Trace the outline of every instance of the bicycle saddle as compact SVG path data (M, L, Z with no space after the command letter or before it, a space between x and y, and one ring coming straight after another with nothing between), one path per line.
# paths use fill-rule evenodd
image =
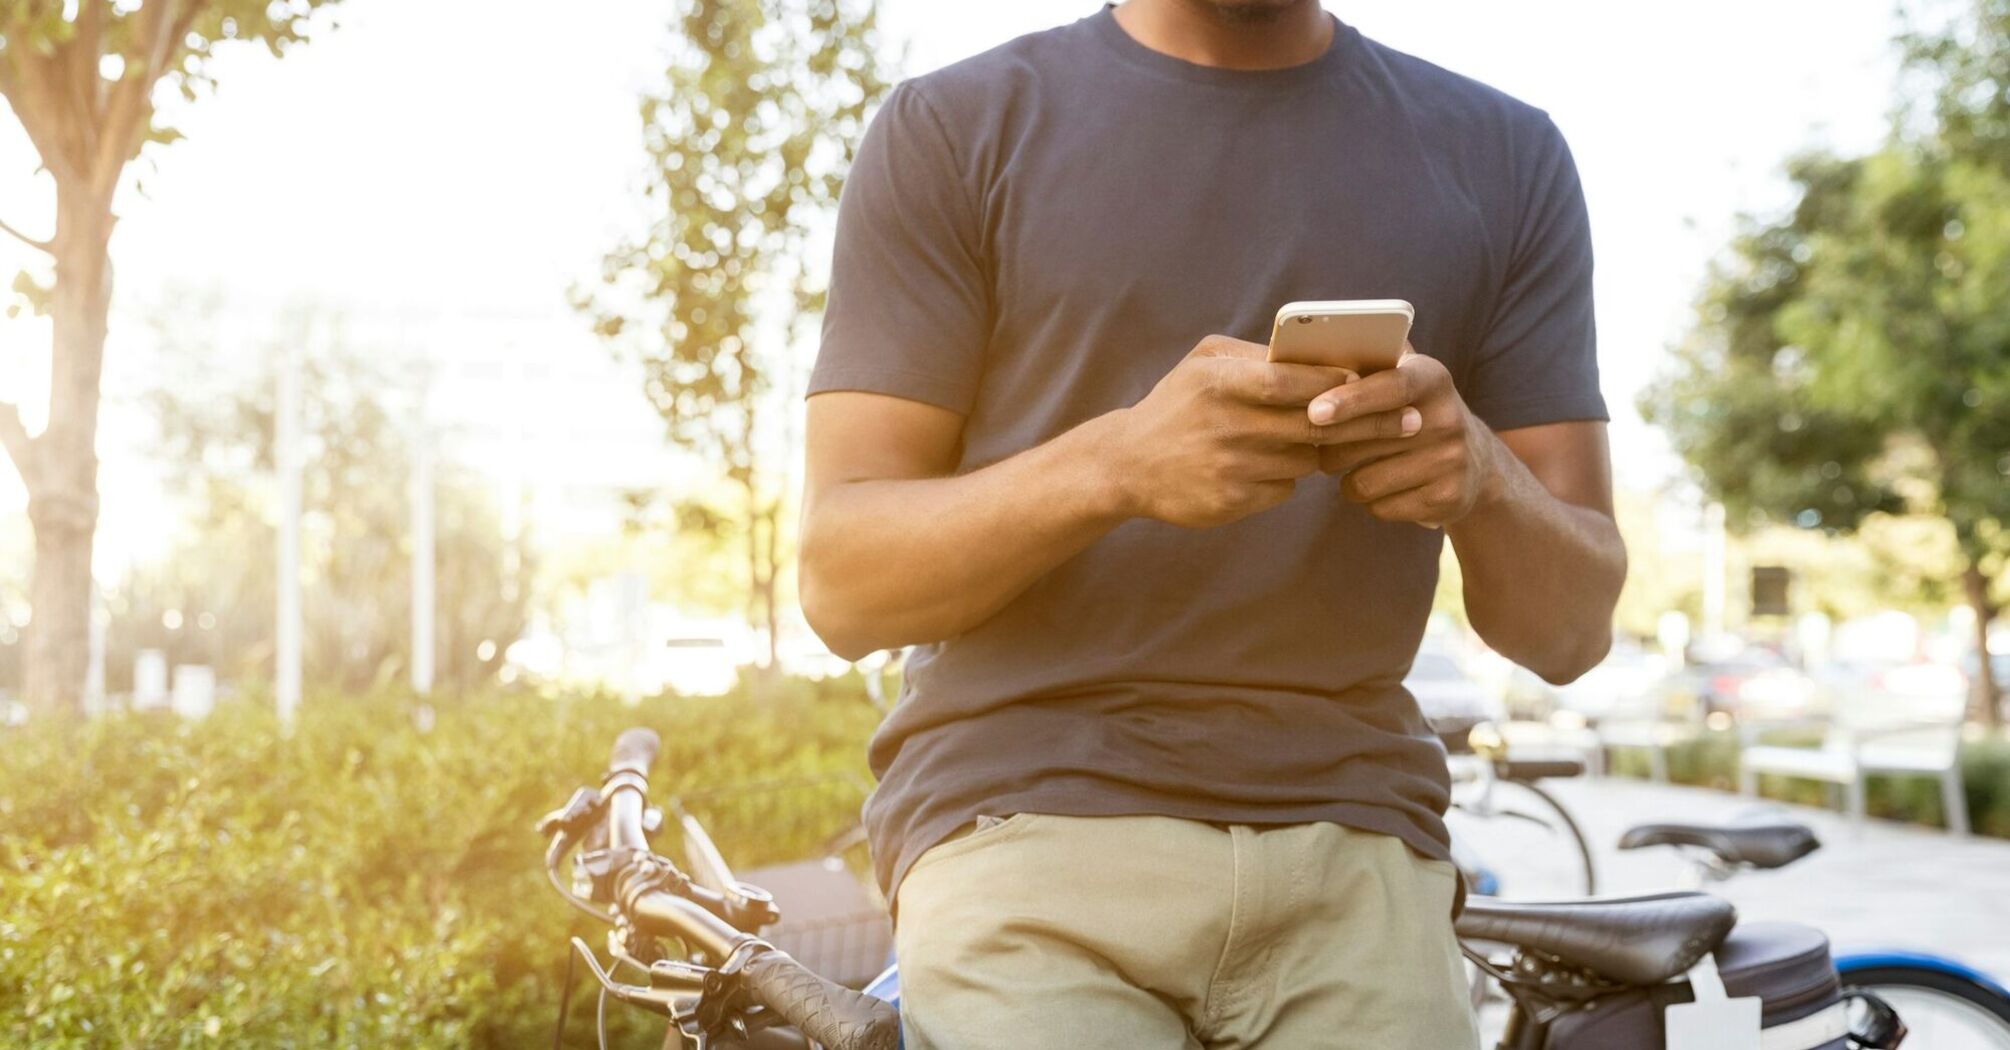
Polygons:
M1812 829L1802 824L1784 821L1762 824L1706 825L1678 824L1642 824L1627 830L1618 843L1621 850L1660 845L1679 845L1703 848L1715 854L1728 864L1765 869L1778 868L1804 857L1818 848L1820 844Z
M1514 902L1482 897L1471 898L1456 922L1457 936L1534 949L1618 983L1637 986L1658 984L1685 973L1705 954L1722 942L1736 923L1736 910L1728 901L1702 893L1684 892L1638 897L1551 903Z

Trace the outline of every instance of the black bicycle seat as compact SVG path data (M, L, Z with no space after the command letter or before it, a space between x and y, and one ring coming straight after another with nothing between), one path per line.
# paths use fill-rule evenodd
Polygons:
M1640 897L1551 903L1514 902L1482 897L1470 898L1455 924L1458 936L1536 950L1620 984L1639 986L1658 984L1688 971L1705 954L1722 942L1736 923L1736 910L1727 900L1701 893L1683 892Z
M1693 846L1709 850L1728 864L1772 870L1789 864L1816 850L1820 844L1813 830L1805 825L1788 821L1758 824L1706 825L1657 823L1638 825L1625 832L1619 843L1621 850L1661 845Z

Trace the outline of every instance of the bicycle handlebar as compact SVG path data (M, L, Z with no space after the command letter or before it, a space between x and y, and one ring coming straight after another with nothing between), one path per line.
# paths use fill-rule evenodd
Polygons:
M889 1003L820 978L787 954L775 949L753 956L740 972L746 989L756 998L827 1050L895 1050L900 1041L899 1014Z
M623 732L615 743L601 791L609 807L608 824L608 843L611 847L645 854L649 851L646 831L643 824L646 805L647 777L660 745L660 739L656 731L638 726Z
M1551 757L1535 759L1502 758L1496 762L1497 773L1502 779L1524 781L1554 778L1571 778L1582 776L1587 768L1584 760L1571 757Z
M646 778L660 748L660 736L653 730L643 726L625 730L617 739L614 745L608 771L610 775L620 771L630 771Z
M627 856L609 888L617 911L600 917L613 922L620 915L642 932L676 937L712 958L728 975L736 968L726 960L737 959L738 988L827 1050L895 1050L901 1039L898 1012L889 1003L820 978L787 954L771 947L726 919L736 898L696 885L651 851L644 819L649 771L661 746L657 732L639 726L623 732L616 741L599 794L605 809L607 844L614 856ZM617 996L625 990L664 1008L649 989L619 987ZM728 882L734 894L753 893L761 902L768 899L757 890ZM563 831L554 839L553 856L562 849L569 833ZM715 873L727 871L713 849L707 858L716 861ZM609 980L596 964L595 974L609 987Z

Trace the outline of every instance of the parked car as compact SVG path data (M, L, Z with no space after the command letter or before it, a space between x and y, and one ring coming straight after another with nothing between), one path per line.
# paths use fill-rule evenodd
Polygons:
M1990 664L1998 690L1998 701L1999 705L2010 701L2010 653L1992 653L1990 655ZM1974 653L1971 652L1962 658L1961 668L1972 683L1979 675L1979 664Z
M1418 654L1403 684L1416 699L1425 717L1442 731L1455 731L1497 716L1498 705L1479 682L1461 668L1457 661L1444 651L1427 647Z
M1666 689L1670 710L1691 710L1704 719L1720 714L1738 721L1761 722L1798 720L1821 715L1827 708L1815 681L1776 652L1758 647L1749 647L1715 659L1692 663L1669 678Z
M1617 639L1605 659L1574 681L1561 686L1551 685L1523 668L1515 668L1505 688L1505 703L1511 717L1525 721L1548 721L1561 712L1572 724L1585 725L1611 719L1643 720L1664 717L1663 701L1669 676L1668 658L1627 638Z
M1628 641L1617 642L1604 660L1573 682L1553 688L1555 709L1576 713L1588 724L1614 719L1653 719L1661 716L1660 701L1669 672L1667 657Z
M1862 722L1919 721L1939 722L1959 719L1968 706L1970 678L1958 666L1924 661L1843 661L1822 669L1815 677L1831 710Z

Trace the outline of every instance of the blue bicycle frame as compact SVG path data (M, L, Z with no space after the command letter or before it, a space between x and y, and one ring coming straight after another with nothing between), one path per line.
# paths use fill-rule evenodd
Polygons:
M891 965L863 989L866 994L898 1006L900 1001L900 983L897 965Z
M1835 957L1835 964L1839 973L1846 974L1856 971L1887 968L1925 970L1969 981L2006 1000L2010 1000L2010 990L1987 974L1956 960L1921 952L1893 949L1885 949L1845 954Z

